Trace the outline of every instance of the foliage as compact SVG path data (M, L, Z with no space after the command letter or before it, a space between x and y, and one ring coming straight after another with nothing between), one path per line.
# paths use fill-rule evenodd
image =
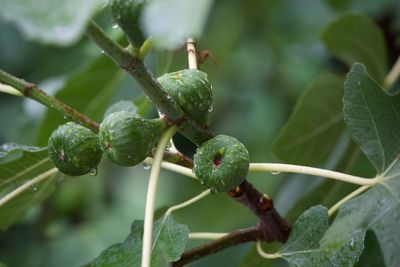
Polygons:
M205 249L209 244L219 253L198 259L189 266L272 266L400 266L399 220L400 216L399 111L398 81L387 79L399 53L400 2L394 0L371 2L356 0L289 3L282 1L226 1L164 0L130 1L133 12L138 2L141 8L134 16L134 27L124 24L130 17L121 22L112 18L110 5L102 1L0 1L0 32L0 65L2 70L36 84L42 89L99 124L110 113L125 111L148 117L160 115L167 124L185 123L194 116L176 100L185 114L182 120L174 121L165 114L158 114L149 98L140 89L154 79L187 68L187 53L179 51L188 37L196 37L199 68L212 85L213 103L199 103L204 109L196 120L204 129L238 138L249 151L251 162L277 162L325 168L339 172L343 180L337 181L297 174L254 174L251 165L247 179L260 194L252 207L250 192L238 187L226 194L213 194L189 208L173 213L177 221L164 209L174 203L181 203L203 188L198 181L182 178L180 174L192 177L193 172L172 167L177 173L162 171L155 202L158 218L153 224L151 266L162 266L188 256L191 248ZM0 266L105 266L141 266L144 224L142 220L149 165L127 168L117 167L105 159L99 164L97 176L64 177L49 159L46 146L50 135L58 126L74 119L74 114L59 114L51 108L44 110L31 100L0 94L0 164ZM234 246L245 240L238 238L229 249L219 252L224 237L200 247L204 243L191 239L194 232L226 232L252 225L263 229L262 220L276 213L268 213L273 204L282 217L293 223L290 236L284 244L263 244L264 250L278 252L265 255L281 259L263 259L253 245ZM133 57L128 66L113 63L112 54L94 45L84 34L93 19L115 43L126 48L122 53L124 58ZM165 153L173 163L191 166L196 146L178 133ZM363 186L347 184L352 180L343 174L357 175ZM133 83L125 72L146 78L145 82ZM8 84L0 72L0 91ZM262 235L247 241L270 241ZM21 89L27 97L32 88L28 86ZM125 0L118 0L122 12ZM143 57L148 70L140 64ZM167 102L177 96L167 96Z

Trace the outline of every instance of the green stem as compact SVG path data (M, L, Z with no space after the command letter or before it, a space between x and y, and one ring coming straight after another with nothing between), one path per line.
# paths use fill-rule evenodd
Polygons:
M98 132L99 125L94 121L57 99L47 94L36 85L25 81L14 76L0 69L0 82L11 86L17 90L21 93L26 97L30 98L44 105L61 113L62 115L67 116L78 123L90 129L95 132Z
M396 61L394 65L388 74L385 79L384 84L386 88L390 88L396 81L399 78L400 74L400 56Z
M0 207L1 207L28 189L37 184L38 184L44 180L49 178L53 175L59 172L57 168L53 168L37 176L18 187L0 199Z
M13 95L18 96L23 96L23 94L19 91L13 87L5 84L0 83L0 92Z
M165 216L169 216L172 212L186 207L193 204L194 203L209 195L212 192L210 191L212 190L208 189L206 190L192 198L182 203L175 205L171 207L166 211Z
M139 50L139 60L143 60L148 53L151 49L153 47L153 43L151 38L149 38L144 41Z
M165 132L159 141L152 166L149 181L146 199L145 215L144 224L143 242L142 247L142 267L149 267L151 262L152 240L153 223L154 213L154 206L156 194L157 185L159 178L160 169L164 151L169 141L176 132L178 127L172 126Z
M267 253L263 250L261 246L261 242L259 240L256 245L257 251L260 256L267 259L273 259L282 258L282 255L279 253Z
M285 172L303 174L315 176L319 176L332 179L346 182L359 185L373 185L377 183L382 179L378 177L374 178L365 178L346 174L329 170L311 167L306 166L286 164L274 163L251 163L249 169L250 172L267 172L276 173Z
M193 233L189 233L189 239L200 239L215 240L219 239L227 235L229 233L219 233L201 232L197 232Z
M171 122L181 121L180 130L183 134L194 143L198 145L211 138L213 134L209 127L201 125L186 115L173 99L168 95L150 71L138 57L132 55L115 42L109 38L106 34L94 21L88 24L86 35L94 42L119 66L123 69L134 79L144 92L155 105L161 113L166 115Z
M335 204L328 210L328 215L331 216L339 209L341 205L342 205L349 200L357 196L370 188L373 185L364 185L355 190L340 200Z

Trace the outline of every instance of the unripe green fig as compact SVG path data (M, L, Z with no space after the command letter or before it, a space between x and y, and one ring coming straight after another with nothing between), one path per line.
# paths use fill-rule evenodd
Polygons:
M145 39L139 25L139 20L144 4L143 2L136 0L112 0L110 4L112 14L113 18L117 24L125 33L128 38L130 43L132 43L136 47L140 47Z
M245 179L248 171L250 160L249 153L243 144L236 139L232 137L224 135L219 135L202 144L197 150L196 154L194 156L194 172L202 184L203 184L215 192L222 192L231 190L241 184Z
M212 87L208 80L206 73L196 69L187 69L165 74L157 79L167 92L187 114L194 118L198 122L204 125L209 123L209 111L211 111L213 98Z
M123 166L133 166L143 161L151 152L157 139L165 127L165 122L161 119L145 119L130 112L120 111L108 115L100 125L99 136L101 148L109 159L116 164Z
M99 144L98 136L90 130L74 122L69 122L58 127L51 135L48 141L48 148L49 156L59 170L67 175L74 176L83 175L90 172L93 169L95 169L101 160L102 154Z

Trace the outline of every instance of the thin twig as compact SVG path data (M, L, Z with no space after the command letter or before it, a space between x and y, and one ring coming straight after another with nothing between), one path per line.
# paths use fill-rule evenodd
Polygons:
M11 200L31 187L52 176L54 174L58 172L58 168L52 168L28 181L14 190L9 193L5 196L0 199L0 207L4 205Z
M372 186L370 185L366 185L360 187L349 194L347 195L332 206L328 211L328 215L331 216L339 209L341 205L342 205L349 200L357 196L367 190Z
M212 190L208 189L206 190L192 198L182 203L175 205L171 207L166 211L165 216L169 216L172 212L186 207L193 204L198 201L209 195L212 192L210 191Z

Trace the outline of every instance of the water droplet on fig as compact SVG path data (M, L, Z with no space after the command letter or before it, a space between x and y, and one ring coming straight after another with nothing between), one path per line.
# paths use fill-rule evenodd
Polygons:
M151 168L151 164L143 162L143 167L145 170L149 170Z
M96 176L98 174L98 170L97 167L92 168L89 172L89 175L94 176Z

